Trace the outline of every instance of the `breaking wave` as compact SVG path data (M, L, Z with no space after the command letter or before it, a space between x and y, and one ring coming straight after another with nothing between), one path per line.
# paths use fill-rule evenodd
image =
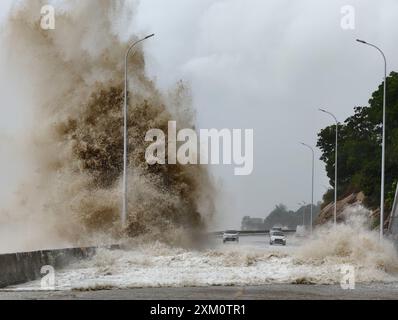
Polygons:
M93 237L107 234L117 239L123 236L151 235L155 238L171 242L181 239L185 230L202 228L213 212L212 185L206 168L202 166L160 165L149 166L144 159L146 144L144 140L146 131L151 128L158 128L167 132L167 122L174 119L181 127L195 127L189 90L182 82L168 93L161 93L145 73L145 55L140 47L129 61L130 97L128 124L129 178L128 226L123 230L120 225L121 197L121 180L123 151L122 128L123 78L124 55L129 44L139 37L127 37L124 32L134 18L137 3L130 1L87 0L83 1L76 0L56 2L56 30L43 31L40 26L40 9L48 1L30 0L16 5L5 26L3 36L6 43L8 72L23 75L25 83L31 87L28 107L33 115L32 126L24 136L25 165L32 167L31 174L23 179L14 204L7 210L3 210L2 219L8 225L30 223L33 231L19 250L36 249L43 246L52 247L66 243L75 244L87 244Z
M339 284L343 278L342 267L349 265L355 268L355 283L398 283L398 255L392 244L387 240L379 242L378 233L369 229L366 223L367 210L360 207L347 209L347 221L335 227L325 226L315 231L312 239L304 239L293 236L288 237L288 247L272 247L268 245L269 237L259 238L242 236L239 245L221 245L221 239L214 239L214 244L202 250L183 249L158 242L146 242L135 238L125 250L113 250L102 249L90 260L83 261L57 273L57 289L96 290L107 288L205 286L227 285L298 284Z
M335 229L332 225L325 225L319 228L316 232L313 240L309 241L297 251L297 257L302 261L316 265L344 264L355 266L360 280L367 281L371 281L379 277L383 278L382 274L398 274L398 261L397 250L392 242L385 238L380 242L379 233L375 230L371 230L369 224L371 212L361 206L353 206L346 209L342 214L346 216L345 223L338 224Z

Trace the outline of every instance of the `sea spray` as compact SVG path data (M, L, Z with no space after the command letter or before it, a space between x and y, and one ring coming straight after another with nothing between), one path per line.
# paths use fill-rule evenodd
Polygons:
M315 230L313 238L304 240L288 236L288 247L268 246L266 238L262 243L258 237L255 242L251 243L242 239L239 245L222 245L221 241L213 247L201 250L186 249L159 242L136 238L131 240L131 246L126 250L100 250L92 260L86 260L58 273L59 288L70 288L80 290L98 290L104 288L146 287L228 285L256 285L282 283L289 284L339 284L342 278L341 267L345 265L354 266L356 283L392 282L398 284L398 259L391 243L387 240L380 243L377 232L369 230L367 219L368 211L360 206L346 208L346 222L339 224L336 229L331 224Z
M262 241L258 237L251 242L244 239L237 245L223 245L220 241L211 248L200 250L186 249L170 245L157 241L147 241L138 237L133 239L128 250L99 250L92 260L85 260L57 273L58 289L95 290L116 288L149 287L235 285L293 284L329 284L340 285L342 278L342 266L351 265L355 271L355 280L356 284L367 283L388 283L395 288L398 284L397 255L387 240L380 244L376 232L369 230L366 219L368 212L361 207L346 208L347 222L338 225L335 230L332 224L315 231L314 238L305 240L292 236L288 237L288 246L268 246L266 238ZM21 287L33 289L39 284L34 282Z
M183 127L194 127L194 120L189 98L189 89L180 82L170 94L159 92L154 83L145 75L145 57L142 49L138 48L129 61L130 97L128 124L129 170L129 184L128 225L123 231L120 226L121 182L123 147L122 142L123 58L128 45L136 36L128 39L124 32L134 18L135 2L99 0L71 1L56 2L56 30L42 30L40 26L40 8L48 2L36 0L17 3L5 25L3 36L7 55L8 72L23 75L25 85L31 86L28 108L33 116L32 124L24 134L30 138L25 146L25 160L32 168L30 175L25 175L13 206L9 209L6 224L12 226L17 219L21 224L33 221L31 234L17 234L27 242L20 250L42 247L54 247L66 241L72 245L89 243L97 236L106 234L115 239L125 236L149 235L167 241L180 241L182 231L191 234L188 230L202 228L213 211L212 197L214 193L206 168L202 166L162 165L149 166L144 159L146 143L144 139L146 131L152 128L165 129L169 120L176 120Z
M397 252L392 242L386 239L380 241L378 232L370 229L369 222L370 211L360 205L354 205L346 208L343 214L345 217L345 223L339 223L335 228L331 223L317 228L313 237L297 250L296 257L306 263L310 263L319 265L323 264L336 265L336 266L345 264L354 266L357 271L359 279L370 281L380 276L380 274L385 273L396 275L398 274L398 259Z

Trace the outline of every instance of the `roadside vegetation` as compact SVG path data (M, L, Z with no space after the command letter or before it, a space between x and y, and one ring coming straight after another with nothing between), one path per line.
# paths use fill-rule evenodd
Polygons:
M365 203L370 209L375 209L379 206L380 196L380 188L382 125L383 87L383 82L372 95L367 106L356 106L352 115L339 125L338 176L338 198L340 199L354 192L363 192L366 198ZM398 180L398 72L391 72L387 79L386 136L386 164L385 171L386 211L391 209L394 197L396 184ZM330 185L334 187L335 128L335 124L320 130L317 146L322 152L321 160L325 162L327 174L330 180ZM324 194L324 205L333 201L333 188Z

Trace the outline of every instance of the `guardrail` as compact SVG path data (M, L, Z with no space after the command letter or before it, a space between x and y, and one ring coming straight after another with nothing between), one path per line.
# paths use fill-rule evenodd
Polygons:
M240 235L264 235L269 234L270 230L245 230L241 231L238 231ZM213 231L215 232L210 232L207 234L212 235L219 236L223 234L226 231ZM283 233L296 233L296 230L282 230Z

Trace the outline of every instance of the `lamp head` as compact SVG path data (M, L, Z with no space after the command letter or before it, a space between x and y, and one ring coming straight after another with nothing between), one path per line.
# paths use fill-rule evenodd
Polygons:
M355 40L360 43L367 44L367 42L363 40L357 39Z
M155 34L151 34L149 35L144 38L145 40L155 36Z

